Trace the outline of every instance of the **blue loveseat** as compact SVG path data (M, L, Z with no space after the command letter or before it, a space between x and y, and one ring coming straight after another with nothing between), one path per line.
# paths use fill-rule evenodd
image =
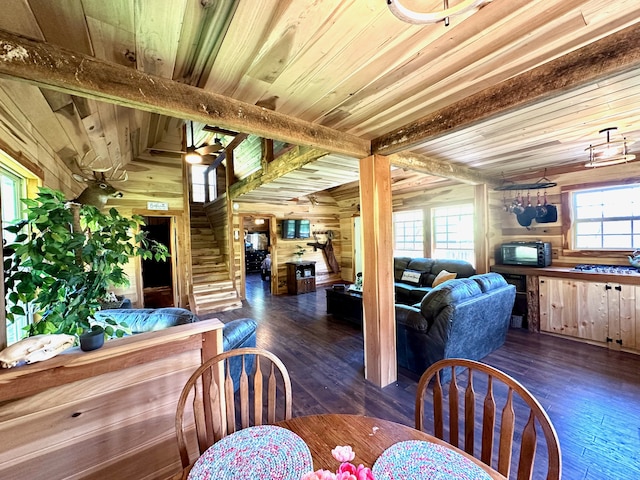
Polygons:
M511 314L515 298L515 286L506 283L502 276L496 273L487 273L459 279L449 280L431 289L420 302L412 306L396 304L397 353L398 365L420 375L431 365L437 361L446 358L462 358L479 360L503 345L510 322Z

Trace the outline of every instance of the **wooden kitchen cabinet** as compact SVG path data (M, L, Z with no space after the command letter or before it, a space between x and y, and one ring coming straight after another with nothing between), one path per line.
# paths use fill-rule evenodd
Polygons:
M540 321L540 330L553 333L571 336L578 336L577 288L576 281L570 279L546 277L539 277L539 299Z
M614 349L640 351L640 299L639 286L608 282L594 282L564 278L544 277L540 276L539 281L539 294L540 330L547 332L574 337L592 342L597 342Z
M640 287L622 284L608 284L609 312L609 319L607 340L611 348L618 349L640 351L640 302L638 301L640 296Z

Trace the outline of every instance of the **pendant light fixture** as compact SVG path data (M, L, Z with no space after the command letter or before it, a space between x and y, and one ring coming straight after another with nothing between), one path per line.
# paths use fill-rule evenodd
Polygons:
M191 146L187 147L187 152L185 156L185 161L190 164L200 164L203 160L201 155L197 151L196 153L195 140L193 126L193 121L190 122L191 142Z
M590 145L585 151L589 151L589 160L584 167L591 167L606 166L629 162L635 159L635 155L629 154L627 148L634 141L628 141L625 137L617 140L611 138L611 133L616 131L618 127L609 127L599 131L599 134L606 133L606 141L601 143Z
M449 0L444 0L444 6L443 10L432 12L420 12L411 10L404 5L401 0L386 0L390 11L398 18L408 23L417 24L432 24L440 22L444 22L447 27L449 24L449 17L462 14L469 11L478 9L484 5L489 3L493 0L460 0L455 6L449 7Z

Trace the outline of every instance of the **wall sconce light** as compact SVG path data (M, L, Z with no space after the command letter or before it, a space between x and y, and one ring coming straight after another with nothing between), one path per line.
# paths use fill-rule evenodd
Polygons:
M629 141L624 137L618 140L611 140L611 132L618 129L615 127L609 127L599 131L599 133L606 133L606 141L598 144L590 145L585 151L589 151L589 160L584 167L591 167L606 166L629 162L635 159L635 155L628 153L627 146L633 143L633 141Z

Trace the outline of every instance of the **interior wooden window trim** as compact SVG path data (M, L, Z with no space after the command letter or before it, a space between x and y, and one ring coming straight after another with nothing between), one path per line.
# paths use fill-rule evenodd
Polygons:
M606 187L621 186L640 184L640 177L630 177L623 180L616 180L567 185L561 187L561 217L562 255L569 257L580 257L591 258L601 256L606 256L631 255L634 249L622 250L580 250L573 248L571 240L573 237L573 222L571 194L576 191Z

